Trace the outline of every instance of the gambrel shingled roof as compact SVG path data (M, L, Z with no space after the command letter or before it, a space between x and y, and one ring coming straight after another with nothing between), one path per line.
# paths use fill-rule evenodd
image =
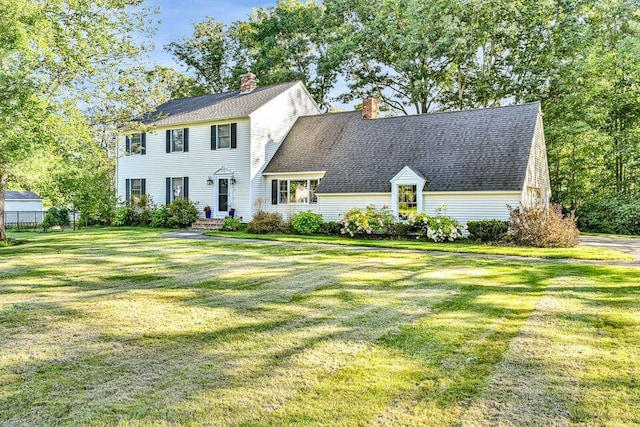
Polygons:
M524 182L540 106L536 103L484 109L374 119L363 119L360 111L300 117L266 168L264 173L327 171L317 189L317 193L385 193L391 190L390 180L405 166L409 166L427 179L426 191L521 191Z
M243 117L247 116L277 96L299 83L295 81L285 83L259 87L248 93L240 93L239 91L227 92L173 100L158 106L155 112L147 115L142 121L147 124L153 123L158 126L164 126L190 123L204 121Z

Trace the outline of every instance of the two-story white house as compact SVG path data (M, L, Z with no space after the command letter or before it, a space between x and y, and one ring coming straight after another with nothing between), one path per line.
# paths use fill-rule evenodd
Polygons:
M146 121L152 131L123 136L120 141L123 154L117 161L118 196L124 200L144 194L150 195L156 204L168 203L177 198L187 198L198 203L200 209L210 205L214 218L223 218L232 209L247 222L258 209L281 213L286 219L303 209L321 213L326 221L339 219L346 210L354 207L387 206L400 217L414 210L434 215L444 205L447 214L463 222L481 219L509 219L508 206L548 203L551 193L540 103L410 116L379 118L377 101L372 98L364 100L363 111L323 114L302 83L294 82L257 88L254 74L243 75L240 91L174 100L160 106Z
M264 191L262 171L298 117L320 113L318 106L300 81L261 87L257 87L254 74L242 75L241 90L170 101L161 106L143 122L153 127L149 132L124 135L120 138L120 155L117 160L117 194L122 201L144 194L151 196L155 204L169 203L176 198L186 198L198 203L198 208L211 207L213 217L225 217L231 208L247 221L260 206Z

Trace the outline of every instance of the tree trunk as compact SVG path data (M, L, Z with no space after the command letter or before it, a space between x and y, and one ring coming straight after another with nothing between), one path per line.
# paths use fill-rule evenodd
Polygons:
M5 230L5 199L6 187L8 179L8 174L4 172L0 172L0 241L5 241L7 238Z

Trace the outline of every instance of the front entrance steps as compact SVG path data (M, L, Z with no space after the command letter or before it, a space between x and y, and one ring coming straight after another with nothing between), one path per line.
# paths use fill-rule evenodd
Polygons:
M220 230L223 224L224 220L223 218L201 218L195 221L190 228L190 230L209 231L215 231Z

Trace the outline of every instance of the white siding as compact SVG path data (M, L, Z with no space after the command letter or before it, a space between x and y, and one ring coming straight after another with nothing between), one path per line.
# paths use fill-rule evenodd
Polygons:
M550 180L546 147L544 132L543 127L542 116L539 112L538 116L528 163L527 168L526 176L521 197L522 204L526 206L534 204L538 201L534 196L531 190L538 189L542 203L548 204L551 196Z
M318 211L323 217L325 221L335 221L341 219L344 212L352 208L364 208L369 205L373 205L377 208L390 207L391 197L391 193L373 193L369 194L318 194Z
M43 204L42 200L5 200L5 224L10 225L22 224L37 225L41 224L44 216L43 209Z
M321 112L301 82L275 98L251 114L251 128L252 148L250 164L250 171L252 183L251 190L251 198L254 202L259 197L265 197L264 187L265 181L262 172L291 128L298 117L306 115L320 114ZM265 199L265 204L270 203L270 199ZM257 206L251 206L253 212Z
M248 118L228 120L158 128L146 134L146 155L137 154L118 157L117 182L119 200L125 199L125 179L146 178L146 193L152 196L155 205L165 204L167 177L189 177L189 199L197 203L200 211L207 205L214 207L215 203L214 186L208 186L206 182L208 177L214 178L214 172L223 167L234 172L237 183L232 187L233 201L229 206L235 208L237 216L249 217L251 204L250 195L250 127ZM211 124L237 123L237 149L211 150ZM166 153L166 129L189 127L189 152ZM124 152L124 135L120 139L121 148L120 152Z
M438 209L444 204L446 208L446 215L453 217L464 224L470 220L494 219L509 220L509 212L507 205L514 207L519 206L521 196L520 192L489 193L471 192L446 193L440 192L423 192L424 208L425 212L429 215L435 215Z
M435 215L444 202L446 209L446 215L450 216L465 224L468 220L497 219L507 220L509 216L507 205L514 207L519 206L521 193L517 192L491 193L469 192L448 193L435 192L423 192L425 211L428 215ZM344 212L354 207L363 208L369 205L373 205L379 208L384 206L391 207L391 193L375 193L373 194L339 194L327 195L319 194L317 212L321 214L326 221L334 221L342 218Z
M43 204L42 200L9 200L5 199L5 211L38 211L38 212L43 210Z

